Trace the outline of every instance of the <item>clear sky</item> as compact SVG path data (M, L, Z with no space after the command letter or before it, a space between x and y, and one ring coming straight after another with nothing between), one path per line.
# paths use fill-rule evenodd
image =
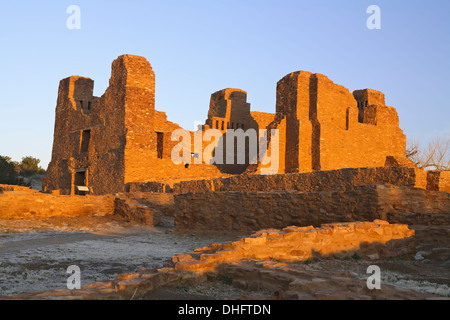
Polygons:
M396 108L400 118L400 125L408 138L419 138L423 144L436 134L450 133L450 1L380 0L291 0L180 0L140 1L134 0L46 1L0 0L0 155L9 155L16 161L27 155L38 157L45 168L51 157L55 110L59 80L72 75L86 76L95 80L94 95L101 96L108 85L112 61L120 55L128 53L147 57L156 73L156 109L167 113L168 119L192 131L194 122L206 120L211 93L229 87L246 90L252 110L275 113L276 82L290 72L302 70L325 74L332 80L350 90L370 88L385 92L387 104ZM378 5L381 10L381 30L369 30L365 23L370 15L366 11L369 5ZM68 30L66 22L70 15L65 12L69 5L78 5L81 10L81 29Z

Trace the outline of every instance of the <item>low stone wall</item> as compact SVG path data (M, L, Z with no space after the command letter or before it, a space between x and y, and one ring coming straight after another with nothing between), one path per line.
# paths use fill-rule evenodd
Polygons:
M450 193L426 190L414 188L387 186L377 186L377 191L378 203L381 208L380 214L380 218L387 220L392 223L418 224L425 225L450 225Z
M6 192L0 195L0 220L19 219L26 219L41 218L55 216L69 217L86 215L97 216L102 216L114 213L114 196L56 196L44 193Z
M158 182L136 182L128 183L126 188L127 192L149 192L182 193L216 191L272 191L276 190L283 191L287 190L304 191L334 191L350 190L358 186L374 184L393 184L391 185L413 187L435 191L443 191L450 192L450 172L444 171L425 171L416 167L398 166L387 166L383 167L361 168L346 168L337 170L321 171L305 173L297 173L270 175L248 174L237 175L229 177L211 179L175 181L170 183Z
M444 171L440 172L439 191L449 192L450 194L450 171Z
M271 260L286 262L304 261L313 258L348 258L356 254L361 258L373 260L404 256L414 256L415 250L414 230L410 230L407 225L395 225L379 219L372 222L361 222L325 224L319 228L290 226L281 230L272 229L262 230L246 238L227 244L213 244L208 247L196 249L194 253L177 255L172 260L175 264L175 269L194 272L201 272L212 271L221 263L239 261L246 259Z
M450 171L430 171L428 172L427 181L427 188L428 190L439 191L450 192Z
M174 194L170 193L146 192L133 192L129 193L125 193L117 195L121 198L125 198L137 200L140 203L158 211L165 215L169 216L173 216L175 211L174 198Z
M139 192L160 192L158 193L167 192L171 192L171 189L169 185L163 183L150 181L148 182L135 182L127 183L125 190L128 192L132 193Z
M153 209L141 204L136 200L132 199L128 199L116 198L114 202L115 206L114 213L123 217L128 220L137 222L141 224L153 226L160 224L160 219L159 215L155 214Z
M20 186L14 185L10 185L0 184L0 193L11 191L18 191L34 193L38 192L38 191L33 189L30 187Z
M210 192L179 194L175 195L175 204L177 211L175 218L175 226L176 230L229 231L247 232L265 228L282 228L291 225L304 226L309 225L318 226L324 223L359 221L371 221L375 219L392 219L398 223L410 222L407 213L413 213L428 214L427 221L431 224L450 223L450 193L429 191L416 188L400 187L389 185L366 185L352 188L354 190L340 191L306 192L286 191L256 192Z
M312 172L310 173L297 173L270 175L244 175L208 180L198 180L184 181L174 184L172 192L177 193L201 192L212 191L263 191L284 190L307 191L314 191L351 190L358 186L374 184L392 184L398 186L421 187L425 187L427 183L421 180L427 179L418 173L426 173L413 168L403 167L376 167L374 168L348 168L337 170Z

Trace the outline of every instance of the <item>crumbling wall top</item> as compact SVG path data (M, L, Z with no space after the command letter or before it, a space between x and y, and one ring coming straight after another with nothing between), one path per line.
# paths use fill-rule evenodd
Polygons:
M110 85L119 85L125 87L131 87L142 88L154 91L155 81L155 76L152 67L146 58L139 56L126 54L118 57L112 64L112 72L110 81Z

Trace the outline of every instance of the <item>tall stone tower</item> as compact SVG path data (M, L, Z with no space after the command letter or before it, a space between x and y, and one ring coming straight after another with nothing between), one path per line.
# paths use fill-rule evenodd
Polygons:
M151 149L156 140L154 136L155 100L155 76L150 64L145 58L131 55L122 55L113 62L109 87L100 98L93 96L94 81L88 78L73 76L60 81L55 118L55 126L52 159L48 168L48 172L43 184L43 190L49 192L54 190L62 194L74 194L93 193L98 194L124 191L124 184L129 176L134 174L137 158L156 155L156 150Z

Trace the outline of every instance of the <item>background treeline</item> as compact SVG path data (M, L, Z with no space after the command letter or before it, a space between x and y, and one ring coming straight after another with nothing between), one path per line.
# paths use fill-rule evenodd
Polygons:
M23 157L21 162L16 161L12 161L11 157L5 156L0 156L0 184L5 184L27 186L31 186L29 177L36 175L46 175L46 170L39 166L40 160L31 156Z

